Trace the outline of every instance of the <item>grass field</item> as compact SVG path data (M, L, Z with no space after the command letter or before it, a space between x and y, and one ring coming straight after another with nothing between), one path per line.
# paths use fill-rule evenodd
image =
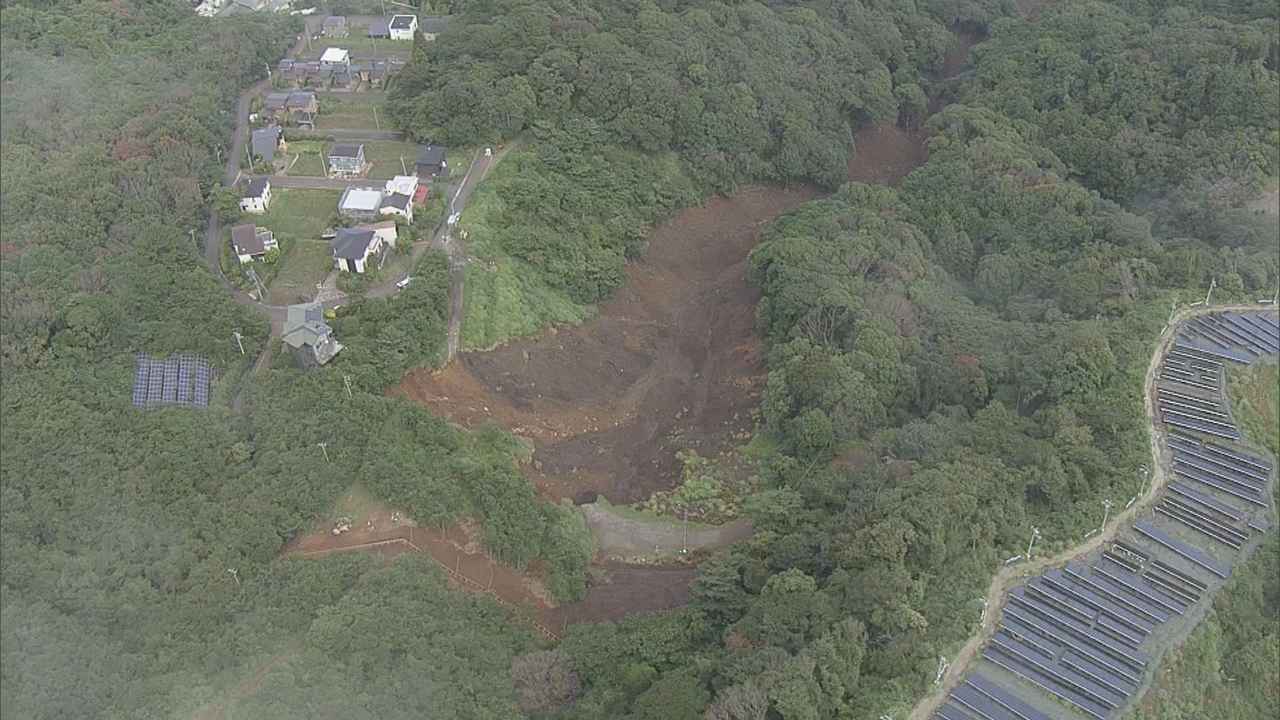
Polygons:
M404 174L404 167L412 174L417 153L417 147L414 143L404 142L387 141L365 143L365 157L373 166L367 176L372 179L389 179L394 176ZM402 156L405 164L402 169L401 160Z
M316 140L294 140L288 142L288 149L286 153L289 163L288 174L305 176L324 177L326 173L326 162L323 154L328 149L329 143Z
M1274 455L1280 455L1280 384L1280 366L1273 364L1256 364L1231 373L1228 395L1232 398L1234 416L1247 437L1267 448Z
M320 112L317 117L317 130L336 128L378 129L379 123L375 121L374 108L382 105L385 99L385 91L371 91L348 94L324 93L319 94ZM381 121L384 128L386 117L379 112L377 120Z
M245 220L272 230L280 244L282 255L267 285L272 304L286 304L314 296L316 283L322 281L332 263L328 242L320 238L322 231L328 226L335 213L339 192L330 190L309 190L273 188L270 211L261 216L246 216Z

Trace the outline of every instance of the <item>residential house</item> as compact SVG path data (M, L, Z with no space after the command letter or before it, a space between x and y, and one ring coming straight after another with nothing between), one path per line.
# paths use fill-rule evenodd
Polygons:
M335 89L349 89L355 81L355 77L350 68L344 67L339 67L334 69L333 73L329 81L330 88Z
M432 41L447 28L450 18L447 16L431 16L422 18L419 28L424 39L427 41Z
M364 175L368 170L368 164L365 158L363 144L355 144L337 143L332 146L327 154L328 176L333 177L351 177Z
M340 271L363 273L368 269L370 263L383 248L382 237L371 228L339 228L333 241L332 250L336 268Z
M382 18L371 20L368 26L368 37L375 39L386 39L390 38L389 20Z
M287 104L289 93L285 92L273 92L268 94L263 98L262 114L267 117L274 119L278 121L284 121L287 117Z
M333 47L325 49L320 59L320 65L335 68L349 68L350 64L350 55L348 49Z
M438 145L430 144L420 148L419 154L415 164L416 172L420 179L429 179L441 173L447 166L445 148Z
M344 346L336 341L331 328L324 322L322 306L317 303L289 306L281 338L283 342L293 349L295 356L303 367L313 367L325 364L335 356Z
M389 25L390 37L394 40L412 40L418 27L418 19L416 15L396 15L391 18Z
M329 16L324 19L322 25L322 32L326 37L343 38L349 36L349 30L345 16Z
M347 217L359 220L374 220L378 217L383 195L382 191L376 188L368 187L348 187L343 192L339 202L338 211L341 216Z
M398 193L388 193L383 197L379 212L383 215L396 215L404 218L411 223L413 222L413 204L411 195Z
M247 188L240 201L240 208L242 212L257 214L263 214L270 208L271 190L269 178L261 177L249 181Z
M256 259L262 258L269 250L278 249L278 244L270 230L250 224L242 224L231 227L231 239L233 250L242 264L247 264Z
M277 150L284 150L288 148L283 138L283 129L277 125L254 130L251 135L251 147L252 153L262 159L265 163L270 164L274 161L274 155Z
M398 193L410 196L414 195L420 183L419 178L414 175L398 175L387 181L385 185L385 193Z

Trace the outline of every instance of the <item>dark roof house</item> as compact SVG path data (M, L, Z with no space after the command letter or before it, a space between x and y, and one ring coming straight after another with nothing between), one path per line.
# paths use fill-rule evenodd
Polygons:
M370 229L340 228L332 244L334 257L341 259L360 260L364 259L375 236L374 231Z
M390 193L383 198L382 205L387 206L401 210L407 210L413 200L411 196L399 193Z
M381 39L390 37L389 24L388 19L380 18L371 21L368 26L368 37L375 38Z
M259 177L251 180L248 184L244 197L258 198L263 196L269 186L269 179L265 177Z
M286 107L289 97L289 93L281 92L273 92L266 95L263 102L264 111L271 112L282 110Z
M262 256L270 249L276 248L277 244L271 231L264 228L259 228L252 224L242 224L231 227L231 239L235 252L241 259Z
M330 37L345 37L349 34L349 30L347 26L346 17L342 16L328 16L322 23L323 34Z
M422 178L434 176L447 167L445 148L439 145L430 144L420 148L418 156L415 164L418 176Z
M251 141L251 149L253 154L260 157L267 163L273 162L275 150L279 147L283 132L278 125L265 128L257 129L252 132Z

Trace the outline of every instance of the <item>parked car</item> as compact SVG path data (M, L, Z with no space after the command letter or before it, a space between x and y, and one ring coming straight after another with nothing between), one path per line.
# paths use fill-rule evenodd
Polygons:
M411 276L407 276L401 280L396 282L395 285L398 289L402 290L407 287L413 278Z

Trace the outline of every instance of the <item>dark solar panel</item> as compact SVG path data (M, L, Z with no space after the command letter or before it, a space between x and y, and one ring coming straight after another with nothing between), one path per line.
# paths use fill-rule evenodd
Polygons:
M182 356L179 360L179 367L177 393L177 400L179 403L186 404L190 402L191 394L191 384L193 377L193 359L189 356Z
M1267 482L1267 474L1263 471L1246 463L1232 460L1207 448L1191 448L1182 443L1178 443L1172 448L1175 458L1187 459L1201 467L1207 467L1218 472L1226 473L1233 477L1237 476L1250 480L1258 486L1265 486Z
M1156 513L1214 540L1234 549L1239 549L1240 543L1225 536L1199 523L1193 519L1162 505L1155 508Z
M1200 522L1226 536L1234 538L1242 543L1248 540L1247 533L1232 526L1220 516L1195 503L1183 499L1175 494L1170 493L1164 496L1162 504Z
M1187 354L1198 355L1245 364L1251 363L1254 359L1252 355L1227 348L1198 339L1183 336L1176 342L1175 347Z
M1190 586L1202 592L1208 588L1207 584L1198 578L1160 560L1153 560L1150 565L1151 568L1162 571L1182 580Z
M966 680L966 684L1008 710L1021 720L1050 720L1049 716L1035 708L1007 689L979 673L974 672Z
M132 396L132 404L136 407L145 407L147 403L147 396L149 364L146 359L145 355L139 354L136 359L135 373Z
M1155 624L1132 612L1109 599L1074 581L1067 577L1059 570L1053 570L1041 577L1045 583L1056 588L1061 592L1069 594L1099 611L1108 614L1134 631L1143 635L1149 634Z
M1243 492L1255 496L1261 495L1261 489L1255 480L1248 479L1243 476L1214 468L1205 463L1183 453L1174 453L1174 469L1184 469L1236 488Z
M1137 616L1145 619L1154 626L1166 622L1172 613L1159 605L1144 599L1132 597L1132 593L1105 583L1100 579L1091 577L1083 566L1068 566L1063 570L1067 577L1075 583L1128 610Z
M1206 451L1222 457L1239 465L1251 467L1261 471L1265 474L1271 470L1271 464L1263 459L1241 451L1231 449L1212 443L1206 443L1204 447Z
M1140 520L1133 525L1134 530L1147 537L1153 541L1196 565L1202 567L1222 579L1228 578L1230 574L1230 568L1225 566L1203 551L1195 547L1174 538L1157 528L1148 521Z
M1256 499L1256 492L1237 490L1231 485L1219 482L1193 469L1180 467L1175 464L1174 473L1182 477L1197 482L1236 498L1261 507L1267 507L1266 503Z
M985 659L1037 686L1051 695L1083 711L1096 720L1106 720L1109 713L1105 707L1087 700L1074 693L1070 693L1052 678L1035 669L1016 662L996 647L989 646L982 655Z
M989 698L966 685L961 685L952 690L951 700L983 720L1019 720L1016 716L1001 706L993 702Z
M1233 428L1225 428L1219 425L1162 412L1162 421L1172 426L1193 430L1218 437L1236 440L1240 438L1240 433Z
M1165 607L1185 609L1186 605L1176 598L1169 597L1158 589L1151 587L1143 581L1140 575L1117 565L1112 564L1103 557L1092 567L1095 571L1104 573L1110 578L1125 587L1130 587L1147 594L1151 600L1159 602Z
M1095 631L1088 625L1073 619L1056 610L1034 602L1033 599L1022 596L1019 592L1022 588L1016 588L1010 595L1010 603L1041 619L1047 626L1057 630L1054 636L1061 637L1065 633L1084 641L1098 648L1108 655L1128 664L1135 664L1139 667L1145 666L1146 658L1133 649Z
M1049 625L1045 621L1017 608L1006 607L1002 616L1002 626L1019 637L1030 637L1043 646L1055 645L1059 653L1068 650L1090 658L1097 664L1134 681L1138 683L1144 664L1137 662L1137 658L1128 661L1115 657L1095 643L1076 636L1064 633Z

